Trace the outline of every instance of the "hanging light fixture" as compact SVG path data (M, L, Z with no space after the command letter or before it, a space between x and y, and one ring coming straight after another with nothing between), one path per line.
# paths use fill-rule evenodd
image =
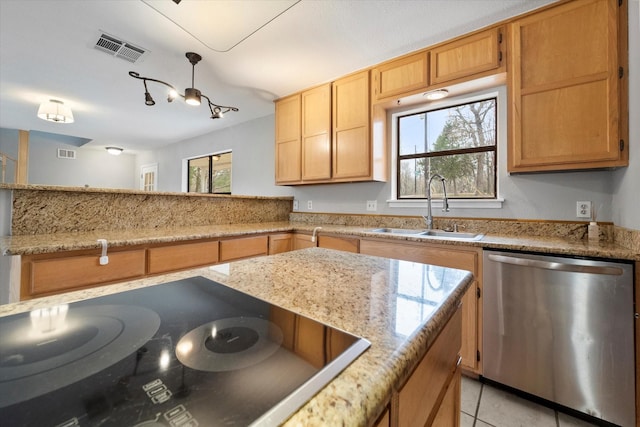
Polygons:
M178 96L182 97L186 103L193 106L200 106L203 98L206 100L211 113L211 119L218 119L223 117L226 112L232 111L237 112L238 108L234 107L218 105L212 102L210 98L200 92L202 91L195 88L194 82L195 66L202 58L199 54L192 52L187 52L186 56L192 66L192 72L191 87L185 89L184 95L179 93L174 86L163 81L147 77L140 76L137 72L132 71L128 72L130 76L143 81L145 92L145 104L150 107L156 104L148 89L147 82L154 82L162 84L169 88L169 92L167 96L167 102L171 102Z
M50 99L49 101L41 104L38 110L37 116L41 119L57 123L73 123L74 121L73 115L71 109L67 106L65 106L63 102L55 99Z

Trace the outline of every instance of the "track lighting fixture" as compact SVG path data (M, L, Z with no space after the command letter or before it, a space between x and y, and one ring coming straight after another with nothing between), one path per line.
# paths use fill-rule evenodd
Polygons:
M234 107L218 105L214 103L205 95L199 90L194 87L194 82L195 66L202 58L199 54L192 52L187 52L186 56L192 66L192 72L191 87L185 89L184 95L179 93L174 86L163 81L147 77L140 76L137 72L132 71L128 72L130 76L143 81L145 92L145 105L150 106L155 105L155 101L148 90L147 86L147 82L154 82L162 84L169 88L169 92L167 96L167 102L172 102L178 96L182 97L186 103L193 106L200 106L203 98L206 100L211 113L211 119L218 119L223 117L226 112L232 111L237 112L238 108Z

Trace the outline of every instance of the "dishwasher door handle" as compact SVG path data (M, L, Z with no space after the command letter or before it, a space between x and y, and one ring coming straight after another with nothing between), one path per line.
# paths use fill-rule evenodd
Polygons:
M623 274L623 269L616 267L611 267L587 265L577 265L558 262L539 260L494 254L489 254L488 259L496 262L550 270L581 273L608 275L614 275L618 276Z

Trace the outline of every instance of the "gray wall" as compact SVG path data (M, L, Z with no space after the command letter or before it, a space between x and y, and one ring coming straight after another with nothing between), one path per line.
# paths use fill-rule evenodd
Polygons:
M134 155L124 153L118 156L109 155L104 149L85 147L77 147L58 142L36 140L29 142L28 184L39 184L81 187L87 186L92 187L107 188L136 189L138 185ZM61 159L56 156L58 148L76 150L76 159Z

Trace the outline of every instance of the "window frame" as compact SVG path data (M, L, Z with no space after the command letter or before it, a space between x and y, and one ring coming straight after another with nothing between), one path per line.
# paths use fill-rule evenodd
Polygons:
M395 174L396 196L398 200L427 200L426 194L422 197L412 196L404 197L400 196L401 192L401 181L400 177L401 169L401 162L404 160L438 158L466 154L473 154L483 152L488 153L492 152L494 156L493 167L494 186L493 197L455 197L449 196L451 200L493 200L497 199L497 188L498 132L498 97L495 95L484 98L467 102L460 102L449 105L436 107L423 109L402 114L395 115L394 120L396 121L395 132L395 137L398 142L395 147L395 154L396 170ZM493 131L494 141L494 145L489 145L460 149L433 151L416 154L410 154L400 155L400 147L401 130L400 123L401 119L420 114L425 114L426 121L426 115L432 112L440 111L490 100L494 100L495 104L495 123Z
M387 111L387 121L390 125L387 132L391 142L389 149L390 163L390 180L389 184L390 196L386 203L389 208L411 208L422 209L428 206L428 198L399 198L398 194L399 160L398 162L399 142L397 137L398 127L397 117L431 110L435 110L480 101L485 99L496 98L497 102L496 109L496 131L495 186L496 198L453 198L449 200L449 207L459 209L501 209L505 200L501 194L501 180L504 176L504 168L507 134L505 113L507 106L506 86L502 85L487 88L460 95L452 96L439 101L416 103L402 107L392 109ZM438 208L442 207L442 199L434 198L431 206Z

